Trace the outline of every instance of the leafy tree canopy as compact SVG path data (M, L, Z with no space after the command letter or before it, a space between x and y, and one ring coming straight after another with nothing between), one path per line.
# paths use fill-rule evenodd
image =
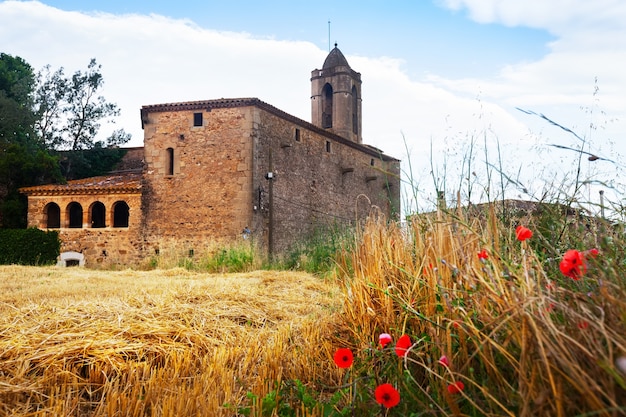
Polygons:
M35 78L32 68L22 58L14 57L4 53L0 53L0 149L4 151L12 143L26 144L30 141L36 141L33 125L35 118L31 93L35 83Z
M36 130L48 148L59 150L81 150L94 148L95 139L103 122L109 121L120 114L120 110L116 104L107 102L99 93L104 81L101 71L101 65L97 64L96 59L91 59L86 71L77 71L71 76L65 76L63 67L53 72L48 65L38 74L38 84L35 94L35 102L37 117ZM118 146L128 142L131 136L122 130L115 130L105 141L105 147Z
M31 95L35 82L35 77L31 66L20 57L14 57L4 53L0 53L0 92L6 97L15 101L24 107L28 107L32 104Z
M125 152L116 148L130 140L131 136L122 129L114 131L104 142L95 140L102 123L111 122L121 112L116 104L107 102L99 93L104 81L99 64L92 58L85 71L77 71L70 76L66 76L63 68L53 71L47 65L36 76L30 65L21 58L0 52L0 227L26 227L26 200L18 191L20 187L64 181L64 177L69 179L100 175L109 171L121 158ZM64 152L61 159L57 151L79 151L75 152Z

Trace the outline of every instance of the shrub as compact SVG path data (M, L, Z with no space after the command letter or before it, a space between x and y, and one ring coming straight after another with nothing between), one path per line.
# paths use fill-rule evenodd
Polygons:
M54 263L59 255L60 251L60 240L57 231L44 231L34 228L27 229L0 229L0 264L46 265Z
M255 266L255 257L254 246L241 244L235 246L219 248L215 251L207 256L204 260L200 262L199 268L211 272L243 272L253 270Z
M338 225L334 225L326 228L321 228L317 230L310 236L296 244L291 249L279 262L275 262L273 268L299 270L320 275L325 275L334 273L337 265L336 261L343 251L349 250L354 243L354 228Z

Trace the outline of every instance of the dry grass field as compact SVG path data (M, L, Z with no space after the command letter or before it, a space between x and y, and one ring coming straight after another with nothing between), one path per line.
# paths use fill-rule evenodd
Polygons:
M230 274L211 274L177 268L148 271L106 271L8 266L0 267L0 416L175 416L326 417L365 416L616 417L626 415L626 236L621 229L560 216L524 218L524 235L513 225L499 221L492 206L489 220L482 222L459 211L415 218L405 227L372 216L333 256L335 276L325 279L301 272L260 271ZM381 387L394 393L393 402L375 396ZM378 344L381 332L392 341L385 347Z
M237 414L232 408L224 408L225 403L241 407L248 392L265 393L277 381L322 375L329 382L338 373L331 361L333 346L325 342L334 330L341 299L336 285L304 273L265 271L228 275L196 273L181 269L146 271L98 271L75 268L0 266L0 416L224 416Z

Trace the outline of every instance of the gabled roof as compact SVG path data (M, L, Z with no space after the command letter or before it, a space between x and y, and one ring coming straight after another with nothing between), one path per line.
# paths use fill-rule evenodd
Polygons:
M363 152L386 161L399 161L399 160L383 153L378 149L351 141L333 133L285 112L257 98L232 98L228 99L222 98L220 99L173 103L168 103L142 106L141 110L142 128L147 121L147 114L157 112L184 111L209 111L212 109L242 107L253 106L264 110L286 120L303 127L342 144L358 149Z
M142 171L132 171L124 173L93 177L77 180L73 180L69 181L65 184L51 184L19 188L20 192L29 196L44 195L67 195L90 194L132 194L141 192L141 185Z

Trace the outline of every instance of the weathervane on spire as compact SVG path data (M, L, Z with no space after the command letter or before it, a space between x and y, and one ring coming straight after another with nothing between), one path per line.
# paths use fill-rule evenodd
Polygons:
M330 53L331 49L331 22L332 21L328 20L328 50ZM338 45L336 41L335 41L334 46L336 49Z
M332 21L328 20L328 49L330 53L331 37L331 22Z

